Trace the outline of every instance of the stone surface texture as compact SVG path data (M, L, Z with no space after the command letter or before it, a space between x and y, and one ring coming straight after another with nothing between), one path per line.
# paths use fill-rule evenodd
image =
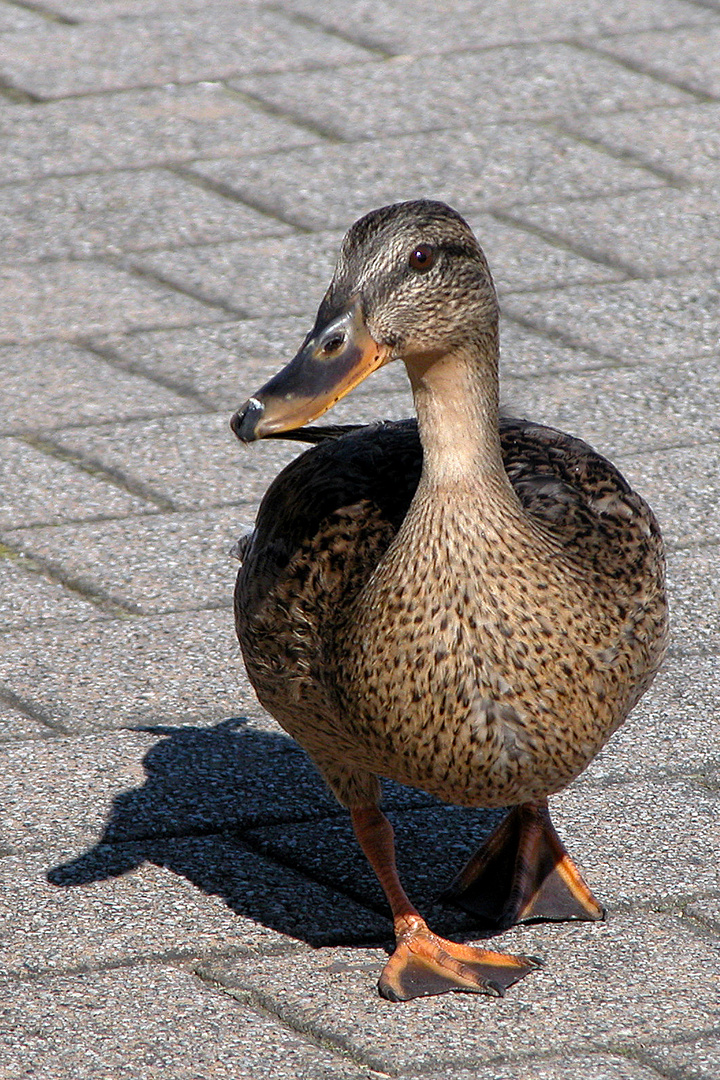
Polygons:
M720 1072L720 277L720 0L486 0L0 0L0 1080L266 1080L714 1080ZM606 924L523 926L504 934L497 947L541 955L546 965L498 1000L453 994L394 1006L374 991L392 931L383 898L341 811L304 755L256 703L232 632L233 542L249 526L270 479L297 451L280 443L240 448L227 428L231 412L292 354L311 325L344 231L358 215L381 204L422 195L448 200L467 216L487 250L502 303L502 395L508 410L578 434L612 458L654 507L666 535L673 632L667 665L627 722L577 782L555 799L554 820L609 912ZM388 783L385 798L407 887L440 932L479 939L471 918L437 901L443 887L497 821L499 812L459 810ZM361 386L331 416L344 422L408 415L413 407L403 370L385 368Z

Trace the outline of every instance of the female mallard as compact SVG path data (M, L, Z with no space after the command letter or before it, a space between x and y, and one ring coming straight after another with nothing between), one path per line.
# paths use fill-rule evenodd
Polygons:
M451 887L461 904L502 926L533 918L602 918L603 913L557 837L548 815L547 796L560 790L583 770L647 689L662 660L668 635L662 540L652 512L611 464L578 439L525 421L498 418L498 306L486 259L464 219L443 203L416 200L373 211L350 228L314 327L296 357L233 416L232 428L243 442L291 431L319 416L377 367L396 359L406 363L418 419L354 429L317 429L299 435L320 442L283 469L263 499L236 586L236 626L249 676L263 705L306 749L341 802L349 808L356 833L392 908L397 946L379 981L380 993L395 1000L454 989L498 994L533 968L535 961L448 942L432 933L405 895L396 872L392 828L379 808L379 776L389 777L459 805L514 808Z

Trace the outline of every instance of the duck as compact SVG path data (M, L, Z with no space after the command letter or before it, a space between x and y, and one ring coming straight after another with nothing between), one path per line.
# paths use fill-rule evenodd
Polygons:
M396 868L393 828L381 808L381 779L388 778L458 806L507 808L504 819L450 884L446 897L498 930L534 920L603 919L604 912L550 821L548 798L570 784L594 758L650 685L663 660L668 633L663 542L655 516L614 465L580 439L534 422L501 415L499 404L499 307L487 259L465 219L444 203L424 198L378 208L354 223L341 243L337 264L313 326L295 357L242 405L230 422L241 443L283 437L311 443L272 482L260 504L253 532L244 543L235 591L235 624L247 673L262 706L302 745L351 819L354 833L383 889L392 915L396 943L377 986L391 1002L453 991L499 996L542 963L536 957L508 954L445 939L432 931L405 893ZM351 426L311 424L377 368L402 361L412 389L416 418Z

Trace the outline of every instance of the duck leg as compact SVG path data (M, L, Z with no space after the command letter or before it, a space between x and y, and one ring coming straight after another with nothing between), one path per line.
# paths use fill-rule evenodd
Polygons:
M388 1000L397 1001L457 991L503 996L505 989L539 966L540 962L534 958L507 955L451 942L434 934L411 904L401 885L396 868L393 830L391 824L377 806L353 808L351 814L355 834L385 893L392 910L396 940L396 948L381 975L378 985L379 993Z
M442 899L450 900L468 913L478 916L501 929L526 921L602 920L605 914L564 847L550 819L547 800L516 806L507 816L443 894Z

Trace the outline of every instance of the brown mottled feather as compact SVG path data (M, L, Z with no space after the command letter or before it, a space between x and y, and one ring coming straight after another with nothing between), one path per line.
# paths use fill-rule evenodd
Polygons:
M237 582L235 620L247 668L262 703L311 754L342 802L356 806L377 798L377 774L416 785L450 801L470 805L507 805L556 792L583 769L647 687L662 659L666 638L661 539L651 511L613 465L580 440L525 420L500 420L503 460L508 477L535 532L538 550L529 550L523 532L477 540L477 516L428 506L421 509L439 541L416 552L411 537L403 536L405 548L414 551L412 567L397 545L387 559L417 488L423 457L414 419L350 429L311 429L296 436L319 442L284 469L265 494Z

